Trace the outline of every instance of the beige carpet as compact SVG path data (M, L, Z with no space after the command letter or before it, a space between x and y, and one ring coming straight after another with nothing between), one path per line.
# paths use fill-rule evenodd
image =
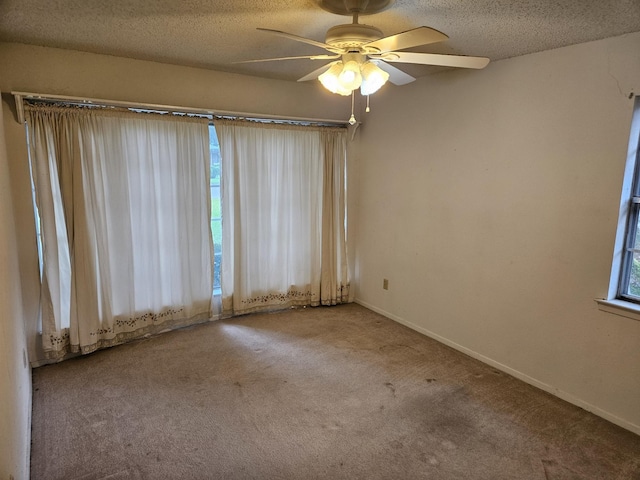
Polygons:
M32 479L98 480L155 479L544 479L640 479L640 437L502 373L355 304L247 316L176 331L34 370Z

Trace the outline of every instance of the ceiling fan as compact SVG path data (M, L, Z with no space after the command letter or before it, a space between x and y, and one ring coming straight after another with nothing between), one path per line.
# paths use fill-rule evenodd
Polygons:
M358 23L359 16L377 13L389 7L395 0L317 0L321 8L333 13L352 16L352 23L334 26L327 31L324 43L281 31L263 28L258 30L325 49L330 54L286 57L251 60L236 63L264 62L296 59L331 60L330 62L299 79L300 82L318 78L329 91L342 95L351 95L359 87L362 94L367 96L379 89L387 80L396 85L402 85L412 82L415 78L389 63L404 63L478 69L484 68L489 62L489 58L455 55L407 52L402 50L443 41L449 39L447 35L435 29L424 26L385 37L380 29L374 26Z

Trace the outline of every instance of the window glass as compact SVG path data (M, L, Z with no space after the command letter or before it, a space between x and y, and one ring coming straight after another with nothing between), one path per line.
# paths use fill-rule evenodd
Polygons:
M626 225L619 225L619 235L624 235L621 250L618 282L617 289L617 298L624 300L640 303L640 165L638 148L640 144L640 102L636 96L628 153L627 167L623 184L623 191L621 205L621 218L626 220ZM614 272L617 267L614 263Z
M221 208L220 185L220 152L218 138L214 126L210 124L209 128L210 138L210 152L211 156L210 171L211 205L211 226L214 244L214 294L220 294L220 269L222 253L222 229Z

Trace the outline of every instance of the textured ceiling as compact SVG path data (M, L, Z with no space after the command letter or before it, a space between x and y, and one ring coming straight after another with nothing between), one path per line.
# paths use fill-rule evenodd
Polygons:
M49 46L255 75L265 77L295 80L324 64L317 60L299 60L237 65L233 61L286 56L324 54L321 48L255 30L259 27L280 30L323 42L327 29L337 24L350 23L351 18L322 11L316 0L0 0L0 41ZM391 8L376 14L361 17L359 22L376 26L388 35L425 25L444 32L450 37L448 41L419 48L412 51L488 56L492 61L583 42L640 31L640 0L396 0ZM433 67L395 64L413 76L421 76L437 70Z

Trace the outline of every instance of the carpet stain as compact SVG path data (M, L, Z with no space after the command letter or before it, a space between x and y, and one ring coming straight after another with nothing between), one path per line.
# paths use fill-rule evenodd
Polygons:
M394 441L390 442L390 447L396 450L400 450L400 449L404 448L404 444L401 441L397 440L392 440Z
M388 351L395 351L410 350L415 352L420 353L417 349L411 346L403 344L387 344L389 345L384 345L380 347L379 346L379 351L383 352Z
M558 464L557 460L545 460L544 458L541 462L543 466L546 480L580 480L585 477L573 470L564 466Z
M386 382L384 385L391 391L394 398L396 397L396 390L394 386L391 382Z

